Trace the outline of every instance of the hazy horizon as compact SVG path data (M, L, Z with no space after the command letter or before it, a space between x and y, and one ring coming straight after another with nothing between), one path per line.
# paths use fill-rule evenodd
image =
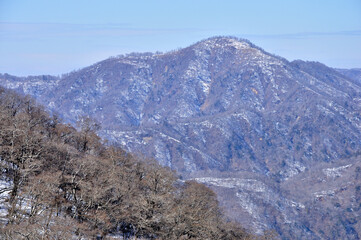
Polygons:
M253 1L183 1L179 2L159 1L134 1L130 2L120 1L65 1L57 2L40 0L28 1L6 1L0 1L0 53L2 57L0 61L0 73L7 73L20 76L46 74L57 75L88 66L112 56L134 52L151 52L160 51L165 52L186 47L201 40L215 36L233 36L247 39L268 52L281 56L291 61L297 59L320 62L334 68L361 68L361 2L356 0L336 1L267 1L263 0Z

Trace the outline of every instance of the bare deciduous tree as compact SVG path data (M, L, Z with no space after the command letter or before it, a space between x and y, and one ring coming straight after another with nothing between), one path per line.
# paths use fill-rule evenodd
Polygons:
M249 239L250 235L245 232L238 224L225 222L218 204L216 194L205 185L192 181L180 182L174 172L167 168L160 166L156 161L133 156L118 147L105 145L96 133L100 125L91 119L83 117L78 125L79 131L69 125L64 124L55 116L50 116L29 97L21 97L13 92L0 88L0 152L1 180L8 183L0 192L8 194L8 198L0 203L6 205L7 217L0 222L0 239L70 239L75 237L82 238L104 238L113 233L123 233L124 238L129 237L153 239Z

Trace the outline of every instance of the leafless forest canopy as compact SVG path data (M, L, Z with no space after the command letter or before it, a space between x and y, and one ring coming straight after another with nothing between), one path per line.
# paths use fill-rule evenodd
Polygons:
M55 116L51 116L31 98L18 95L11 91L0 88L0 124L1 196L1 210L0 239L106 239L116 235L123 238L167 239L251 239L255 238L236 223L226 221L218 204L216 194L206 186L192 181L181 181L175 172L161 166L155 161L134 156L126 152L119 147L104 143L96 133L100 126L94 121L85 117L79 122L78 128L63 123Z

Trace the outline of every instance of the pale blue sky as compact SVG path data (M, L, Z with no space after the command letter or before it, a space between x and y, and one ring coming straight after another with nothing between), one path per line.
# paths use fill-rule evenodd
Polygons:
M131 52L160 51L167 51L187 46L200 40L217 35L229 35L248 39L267 51L291 60L298 59L319 61L331 67L350 68L361 68L361 0L237 0L184 0L180 1L168 0L134 0L130 1L110 0L0 0L0 73L8 73L16 75L60 74L84 67L109 57Z

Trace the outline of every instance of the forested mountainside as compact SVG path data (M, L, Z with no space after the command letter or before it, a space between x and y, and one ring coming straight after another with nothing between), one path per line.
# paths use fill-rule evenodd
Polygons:
M236 223L226 221L218 204L215 193L204 185L193 181L180 181L174 172L152 160L137 158L116 146L106 146L96 134L99 126L90 118L82 118L79 124L79 131L67 124L61 123L57 117L49 115L29 97L21 97L12 91L0 88L0 164L1 168L0 183L0 239L10 239L126 239L136 237L147 239L255 239Z
M321 63L298 61L291 62L268 53L246 40L227 37L215 37L197 43L189 47L168 53L158 53L132 54L110 58L83 69L66 74L59 78L47 76L20 78L7 75L0 75L0 84L34 96L49 109L58 113L68 122L75 123L80 115L88 115L100 122L103 127L99 134L109 141L119 143L130 151L154 158L163 165L179 171L185 179L193 179L207 184L220 194L219 199L229 215L253 231L260 232L273 227L284 239L323 239L331 238L358 239L361 235L358 190L361 183L358 177L361 143L361 88L360 83Z
M336 71L337 71L353 80L361 84L361 69L359 68L355 68L351 69L336 69Z

